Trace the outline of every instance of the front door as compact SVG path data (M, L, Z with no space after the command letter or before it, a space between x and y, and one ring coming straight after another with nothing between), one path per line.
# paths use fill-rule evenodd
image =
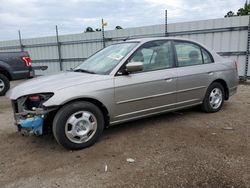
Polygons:
M172 50L170 41L153 41L143 44L132 56L127 62L142 62L144 67L142 71L133 73L126 75L120 75L116 76L114 80L115 90L115 105L114 116L115 114L114 122L142 117L147 115L152 114L172 108L173 108L176 102L176 81L177 75L176 68L173 68L174 64Z

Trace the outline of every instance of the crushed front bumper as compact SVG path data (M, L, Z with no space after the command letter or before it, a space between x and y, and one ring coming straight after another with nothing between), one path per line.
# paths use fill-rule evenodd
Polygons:
M49 109L37 108L33 110L24 110L26 109L22 108L23 104L22 100L18 100L20 101L12 101L13 113L14 111L15 124L17 127L19 132L21 132L26 135L28 134L39 135L43 135L44 131L44 125L45 119L49 112L53 111L55 109L53 108Z
M33 116L35 117L30 117L26 119L20 119L19 123L18 124L18 129L19 131L24 133L38 135L42 135L43 133L43 127L44 121L44 117L40 116Z

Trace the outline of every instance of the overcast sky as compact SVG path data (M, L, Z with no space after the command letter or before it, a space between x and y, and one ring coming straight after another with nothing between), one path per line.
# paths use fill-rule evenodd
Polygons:
M18 38L18 31L20 28L23 38L27 38L52 35L55 35L55 25L58 25L60 34L82 33L88 25L94 28L100 28L101 18L104 18L108 23L107 30L113 29L117 24L125 28L139 26L151 25L164 23L164 10L168 8L168 22L170 23L217 18L223 17L229 10L236 11L243 6L245 0L143 0L139 1L131 0L0 0L0 40L9 40Z

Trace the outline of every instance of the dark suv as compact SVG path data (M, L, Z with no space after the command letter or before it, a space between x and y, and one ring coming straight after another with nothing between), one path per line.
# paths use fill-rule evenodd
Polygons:
M0 52L0 96L5 95L10 86L10 85L9 81L33 77L34 76L34 72L32 69L31 63L31 59L28 53L29 52Z

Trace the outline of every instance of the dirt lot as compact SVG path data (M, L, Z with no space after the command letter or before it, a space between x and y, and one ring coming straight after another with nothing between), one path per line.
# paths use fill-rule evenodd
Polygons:
M213 187L250 187L250 86L241 85L237 94L228 101L220 112L212 114L202 113L196 108L158 116L112 127L106 130L97 144L89 148L79 151L68 151L59 146L51 135L40 137L31 136L24 137L17 133L13 123L12 112L9 101L4 97L0 97L0 187L20 187L24 188L45 187ZM127 162L126 158L132 158L136 161L132 163ZM104 171L107 164L107 172Z

